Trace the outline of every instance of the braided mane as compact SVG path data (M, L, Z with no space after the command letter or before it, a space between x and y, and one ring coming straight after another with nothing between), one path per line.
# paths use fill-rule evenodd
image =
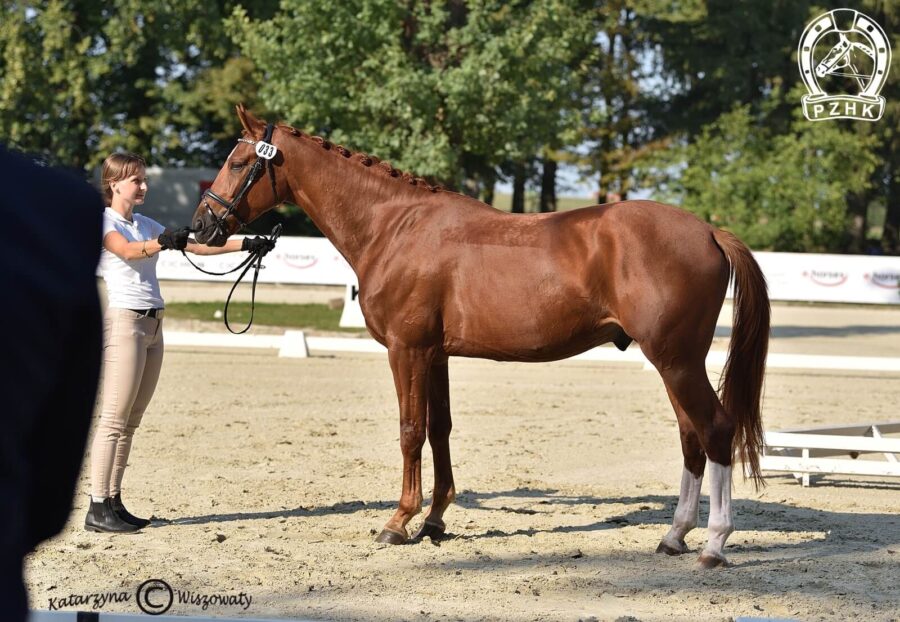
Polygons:
M321 137L309 135L291 126L278 123L277 127L295 136L311 140L326 150L333 150L345 158L350 159L361 164L366 167L376 170L388 176L402 181L412 186L420 187L431 192L443 191L444 187L439 184L431 184L425 179L393 167L390 163L379 158L360 151L353 152L341 145L337 145Z

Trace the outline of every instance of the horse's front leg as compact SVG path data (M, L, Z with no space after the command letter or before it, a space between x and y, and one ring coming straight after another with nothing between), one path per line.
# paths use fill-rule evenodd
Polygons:
M450 408L448 369L447 360L434 362L431 369L428 401L427 434L432 451L434 463L434 485L431 505L420 529L413 538L418 539L428 536L432 538L440 537L445 531L445 524L442 518L444 512L455 499L455 490L450 456L449 439L452 426Z
M398 509L376 539L377 543L402 544L409 540L406 526L410 519L421 511L423 498L421 480L421 452L426 436L426 426L429 377L433 354L430 350L399 347L389 347L389 358L398 396L400 415L400 442L403 460L402 492Z

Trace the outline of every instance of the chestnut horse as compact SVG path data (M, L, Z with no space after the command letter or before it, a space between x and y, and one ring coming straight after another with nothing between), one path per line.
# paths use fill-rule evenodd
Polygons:
M449 449L451 422L448 382L448 356L531 362L561 360L610 341L623 350L634 340L660 373L679 424L684 463L679 500L672 525L656 551L674 555L687 552L684 535L698 524L701 481L708 461L711 481L708 541L698 560L702 567L728 565L722 550L733 529L731 505L732 462L736 452L756 482L761 483L758 458L762 437L760 402L769 333L770 309L764 277L747 247L731 233L716 229L681 209L649 201L625 201L564 212L523 215L506 214L474 199L434 187L383 162L282 125L267 125L238 105L244 133L195 212L196 240L218 246L243 225L285 200L301 206L349 263L360 280L359 300L370 334L387 348L399 403L403 467L400 505L376 540L397 545L408 541L407 522L422 509L421 454L426 437L432 447L435 473L432 503L416 538L444 533L443 514L455 496ZM730 278L734 279L734 327L718 397L707 376L705 362Z

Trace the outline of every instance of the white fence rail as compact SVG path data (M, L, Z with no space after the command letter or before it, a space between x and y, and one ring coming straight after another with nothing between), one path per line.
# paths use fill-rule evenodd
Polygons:
M281 335L231 335L226 333L166 332L165 339L166 346L252 348L277 349L282 357L307 356L311 352L334 352L387 353L386 348L371 338L331 337L306 337L303 331L290 330ZM767 359L767 368L804 369L825 369L859 371L900 372L900 358L789 354L771 353ZM600 346L574 356L568 360L640 364L645 369L652 370L653 366L638 348L630 348L624 352L610 346ZM725 362L726 352L718 350L709 352L706 362L712 369L720 369Z
M761 470L789 472L802 481L803 486L810 486L810 474L840 474L900 477L900 463L896 457L900 452L900 438L886 436L900 432L900 421L833 427L826 427L780 432L766 432L764 449L760 459ZM868 459L858 460L864 454ZM834 456L847 456L847 458L834 458Z

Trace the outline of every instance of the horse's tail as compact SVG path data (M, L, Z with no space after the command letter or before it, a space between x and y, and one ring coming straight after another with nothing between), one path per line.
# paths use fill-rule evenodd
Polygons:
M734 286L733 311L733 328L727 357L719 385L720 398L725 411L736 419L736 431L732 447L737 449L741 462L746 465L757 489L764 485L760 471L759 458L764 443L761 416L761 401L770 329L770 307L765 278L758 264L745 244L729 232L713 229L713 237L729 263Z

